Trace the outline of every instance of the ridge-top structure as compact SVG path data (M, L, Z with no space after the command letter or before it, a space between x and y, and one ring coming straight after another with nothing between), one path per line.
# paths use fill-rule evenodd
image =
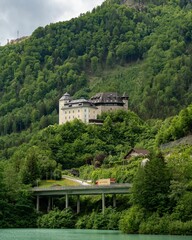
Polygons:
M89 123L91 119L92 120L96 120L98 115L99 115L103 112L113 111L121 109L128 110L128 97L126 94L120 95L116 92L100 92L102 93L98 93L94 96L87 100L83 98L74 100L71 98L70 94L66 93L60 98L59 103L59 124L63 124L67 122L71 121L75 119L78 119L85 123Z

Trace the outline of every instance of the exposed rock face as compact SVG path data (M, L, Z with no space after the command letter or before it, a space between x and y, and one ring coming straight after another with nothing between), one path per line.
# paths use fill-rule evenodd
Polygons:
M168 142L170 143L163 144L159 147L162 149L171 148L176 146L183 145L192 145L192 135L190 135L185 137L184 137L174 141Z

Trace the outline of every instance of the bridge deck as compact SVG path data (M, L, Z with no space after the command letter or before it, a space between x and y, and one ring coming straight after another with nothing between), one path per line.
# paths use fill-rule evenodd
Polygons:
M56 187L42 188L36 187L32 189L32 190L36 196L49 196L68 195L95 195L104 193L107 194L125 194L130 192L130 189L132 185L127 183L128 184L120 184L104 185L100 186L96 185L85 186L81 186L61 187Z

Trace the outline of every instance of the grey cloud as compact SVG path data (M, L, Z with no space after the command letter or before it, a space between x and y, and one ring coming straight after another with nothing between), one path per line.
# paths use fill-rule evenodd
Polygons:
M44 26L50 23L53 23L57 21L62 21L67 20L91 9L96 6L101 4L105 0L43 0L0 0L0 43L5 44L7 39L13 39L17 37L17 31L19 31L19 36L23 36L30 35L36 28L40 26Z

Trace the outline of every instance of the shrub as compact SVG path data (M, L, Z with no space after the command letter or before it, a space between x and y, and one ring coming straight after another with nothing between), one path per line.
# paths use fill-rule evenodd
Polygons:
M69 208L66 209L62 211L58 210L60 209L55 209L51 211L47 214L43 215L44 216L39 217L37 223L38 227L43 228L73 228L75 224L75 220L74 215L71 209Z
M139 228L141 223L144 219L144 210L140 208L137 206L133 206L128 210L123 213L119 223L119 229L125 233L133 234L134 233L139 233Z
M84 229L84 228L88 229L92 229L109 230L118 230L118 225L120 217L120 213L110 207L105 209L105 213L104 214L100 212L98 213L94 211L89 215L84 216L80 217L76 223L76 228Z
M139 233L142 234L168 234L169 230L168 231L169 226L169 222L170 220L169 216L164 216L160 218L159 214L158 213L154 213L143 222L141 224L139 229Z
M86 229L86 225L89 220L90 215L89 217L89 215L85 215L79 218L78 219L75 225L75 228L80 229Z
M192 233L192 221L182 222L178 220L177 221L171 222L170 221L169 228L169 234L176 235L191 235Z

